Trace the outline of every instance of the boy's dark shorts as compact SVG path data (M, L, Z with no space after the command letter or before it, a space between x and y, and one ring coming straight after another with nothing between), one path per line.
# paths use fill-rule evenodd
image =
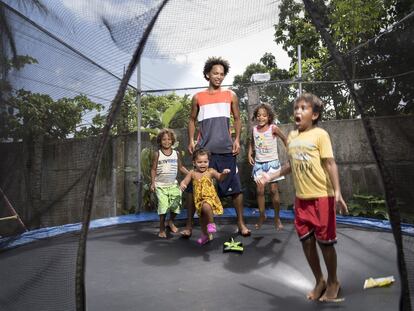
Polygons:
M210 168L214 168L216 171L221 172L225 169L230 169L230 172L226 178L221 182L217 182L218 194L221 197L223 197L241 193L241 184L237 165L236 158L237 157L230 153L228 154L211 154L211 157L209 165ZM192 183L187 186L186 192L193 193Z

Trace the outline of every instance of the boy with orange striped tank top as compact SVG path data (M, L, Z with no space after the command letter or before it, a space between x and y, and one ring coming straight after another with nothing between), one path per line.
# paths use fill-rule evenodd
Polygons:
M285 136L281 130L274 123L275 116L272 107L266 103L261 103L254 109L252 121L257 121L253 129L248 151L248 159L253 168L252 174L255 181L264 172L270 174L280 171L281 166L279 160L277 142L278 137L282 140L285 146L287 141ZM280 201L278 185L278 181L283 180L284 176L274 179L269 182L270 193L274 212L274 224L277 231L284 229L279 216ZM265 219L265 187L261 184L257 184L257 202L260 214L258 223L255 228L259 230Z

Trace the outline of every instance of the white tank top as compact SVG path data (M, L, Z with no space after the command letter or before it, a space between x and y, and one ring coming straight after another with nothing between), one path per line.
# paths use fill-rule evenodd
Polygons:
M158 159L156 175L155 180L155 185L158 187L169 186L173 185L177 183L178 159L177 151L173 150L170 156L166 156L160 149L158 153L159 154Z
M277 160L279 160L278 155L277 141L277 137L272 134L273 124L264 132L259 132L256 125L253 129L253 135L255 150L255 162L267 162Z

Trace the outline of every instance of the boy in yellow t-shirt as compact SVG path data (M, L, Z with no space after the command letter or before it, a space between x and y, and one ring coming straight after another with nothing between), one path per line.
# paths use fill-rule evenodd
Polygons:
M292 172L296 192L295 205L295 227L301 241L305 256L315 277L315 287L306 295L309 300L333 301L337 298L340 286L337 276L337 257L334 245L336 241L336 222L335 207L342 214L348 214L347 206L342 197L339 181L337 165L334 159L330 138L328 132L316 126L323 112L323 102L316 96L309 93L304 93L294 101L294 109L295 130L289 133L287 143L289 161L283 165L281 170L273 174L264 174L256 181L261 184L265 184L270 180L288 174ZM323 275L316 247L316 240L320 248L324 259L328 274L327 281Z

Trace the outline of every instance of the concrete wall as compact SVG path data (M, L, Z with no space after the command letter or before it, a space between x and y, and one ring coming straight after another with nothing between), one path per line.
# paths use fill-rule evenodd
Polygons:
M41 196L42 208L41 226L49 226L80 221L89 168L97 138L87 138L45 143L43 151ZM100 166L95 188L93 218L115 216L137 208L137 188L134 182L137 178L137 147L136 134L112 138ZM382 194L383 190L378 171L362 125L361 120L339 120L320 123L330 133L336 160L339 167L341 184L345 198L349 199L353 193L372 194ZM408 202L412 202L414 185L414 116L398 116L372 119L376 134L381 144L381 150L394 181L398 197L407 203L404 208L408 209ZM1 186L14 207L25 221L32 217L28 186L30 177L25 169L29 164L23 155L21 144L0 144L0 178ZM246 138L242 142L242 153L238 158L239 168L245 193L245 205L255 205L255 186L250 177L251 168L246 159ZM292 181L289 175L286 180L280 183L281 199L284 206L292 204L294 196ZM176 131L180 144L178 150L185 150L187 145L186 130ZM148 134L142 134L142 148L154 146L149 141ZM283 145L279 147L282 163L287 159ZM282 130L287 134L292 125L281 125ZM186 156L183 161L187 167L191 167L191 160ZM242 137L247 137L246 132Z
M354 193L384 195L383 187L380 174L378 170L361 120L340 120L336 121L322 122L320 126L329 132L332 141L336 162L338 166L342 191L345 198L350 199ZM405 203L402 208L409 209L409 203L413 201L414 177L414 116L396 116L371 119L377 138L380 143L380 150L391 176L398 199ZM293 195L293 184L289 176L287 183L281 183L282 202L291 204ZM282 125L281 127L286 134L291 129L292 125ZM286 155L282 155L282 159L286 159Z

